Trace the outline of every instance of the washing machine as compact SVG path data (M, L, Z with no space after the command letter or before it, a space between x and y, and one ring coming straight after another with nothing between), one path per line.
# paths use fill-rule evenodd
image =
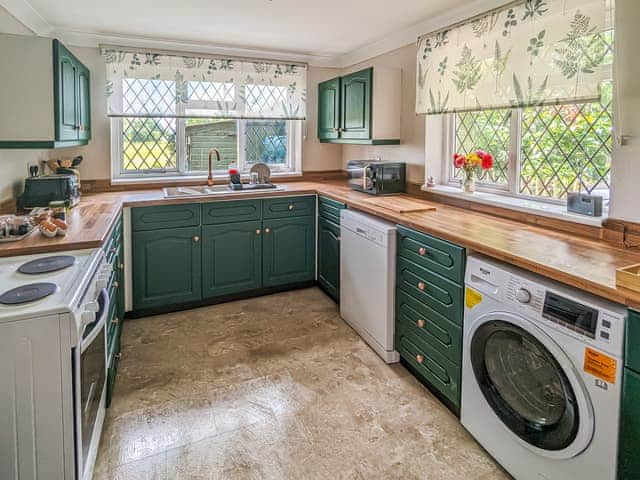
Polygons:
M616 470L626 308L541 277L476 255L471 255L467 263L463 341L461 423L493 457L517 480L616 480Z

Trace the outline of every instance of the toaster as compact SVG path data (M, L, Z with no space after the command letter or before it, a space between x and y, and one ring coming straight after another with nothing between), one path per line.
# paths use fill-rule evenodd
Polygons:
M51 201L63 201L67 202L72 206L76 205L80 199L80 193L77 175L71 174L54 174L39 176L29 177L25 179L25 185L23 194L18 198L18 207L22 209L31 209L37 207L47 207Z

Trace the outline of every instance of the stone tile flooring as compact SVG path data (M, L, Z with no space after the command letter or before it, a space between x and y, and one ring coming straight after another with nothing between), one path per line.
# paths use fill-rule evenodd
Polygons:
M123 331L121 359L113 403L107 414L94 476L95 480L198 479L363 479L503 480L509 478L462 428L457 419L400 365L386 366L340 317L336 305L318 289L313 288L181 312L128 321Z

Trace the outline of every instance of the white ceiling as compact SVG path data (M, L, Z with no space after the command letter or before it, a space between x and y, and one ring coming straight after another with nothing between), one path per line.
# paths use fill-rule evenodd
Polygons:
M281 53L318 59L337 59L361 48L375 43L430 19L450 16L453 11L471 11L479 4L496 3L496 0L305 0L8 0L0 0L14 15L39 34L54 34L66 39L65 35L128 40L176 42L185 44L219 46ZM416 39L412 37L405 45ZM48 32L37 31L46 28Z

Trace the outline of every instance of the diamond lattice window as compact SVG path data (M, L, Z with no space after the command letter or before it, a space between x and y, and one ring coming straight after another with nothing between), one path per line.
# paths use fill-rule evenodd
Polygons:
M229 82L225 83L221 82L197 81L188 81L188 95L189 101L204 102L233 102L235 99L235 85Z
M247 121L245 125L245 156L247 165L260 162L268 164L282 164L286 163L287 157L287 143L288 135L286 122L281 120L275 120L271 121Z
M465 154L477 149L481 149L492 153L495 158L494 168L481 174L479 178L480 181L498 184L507 184L508 180L509 155L511 114L511 110L494 110L492 111L470 112L456 115L455 144L455 149L457 153ZM454 169L454 178L461 179L463 174L462 169Z
M139 118L124 118L122 131L123 145L122 167L124 171L165 170L176 170L176 120L168 118Z
M249 112L262 113L267 112L284 103L287 99L287 87L268 85L254 85L250 84L245 86L245 92L247 108Z
M125 114L138 115L172 115L176 113L176 86L174 81L127 78L123 80L123 111Z

